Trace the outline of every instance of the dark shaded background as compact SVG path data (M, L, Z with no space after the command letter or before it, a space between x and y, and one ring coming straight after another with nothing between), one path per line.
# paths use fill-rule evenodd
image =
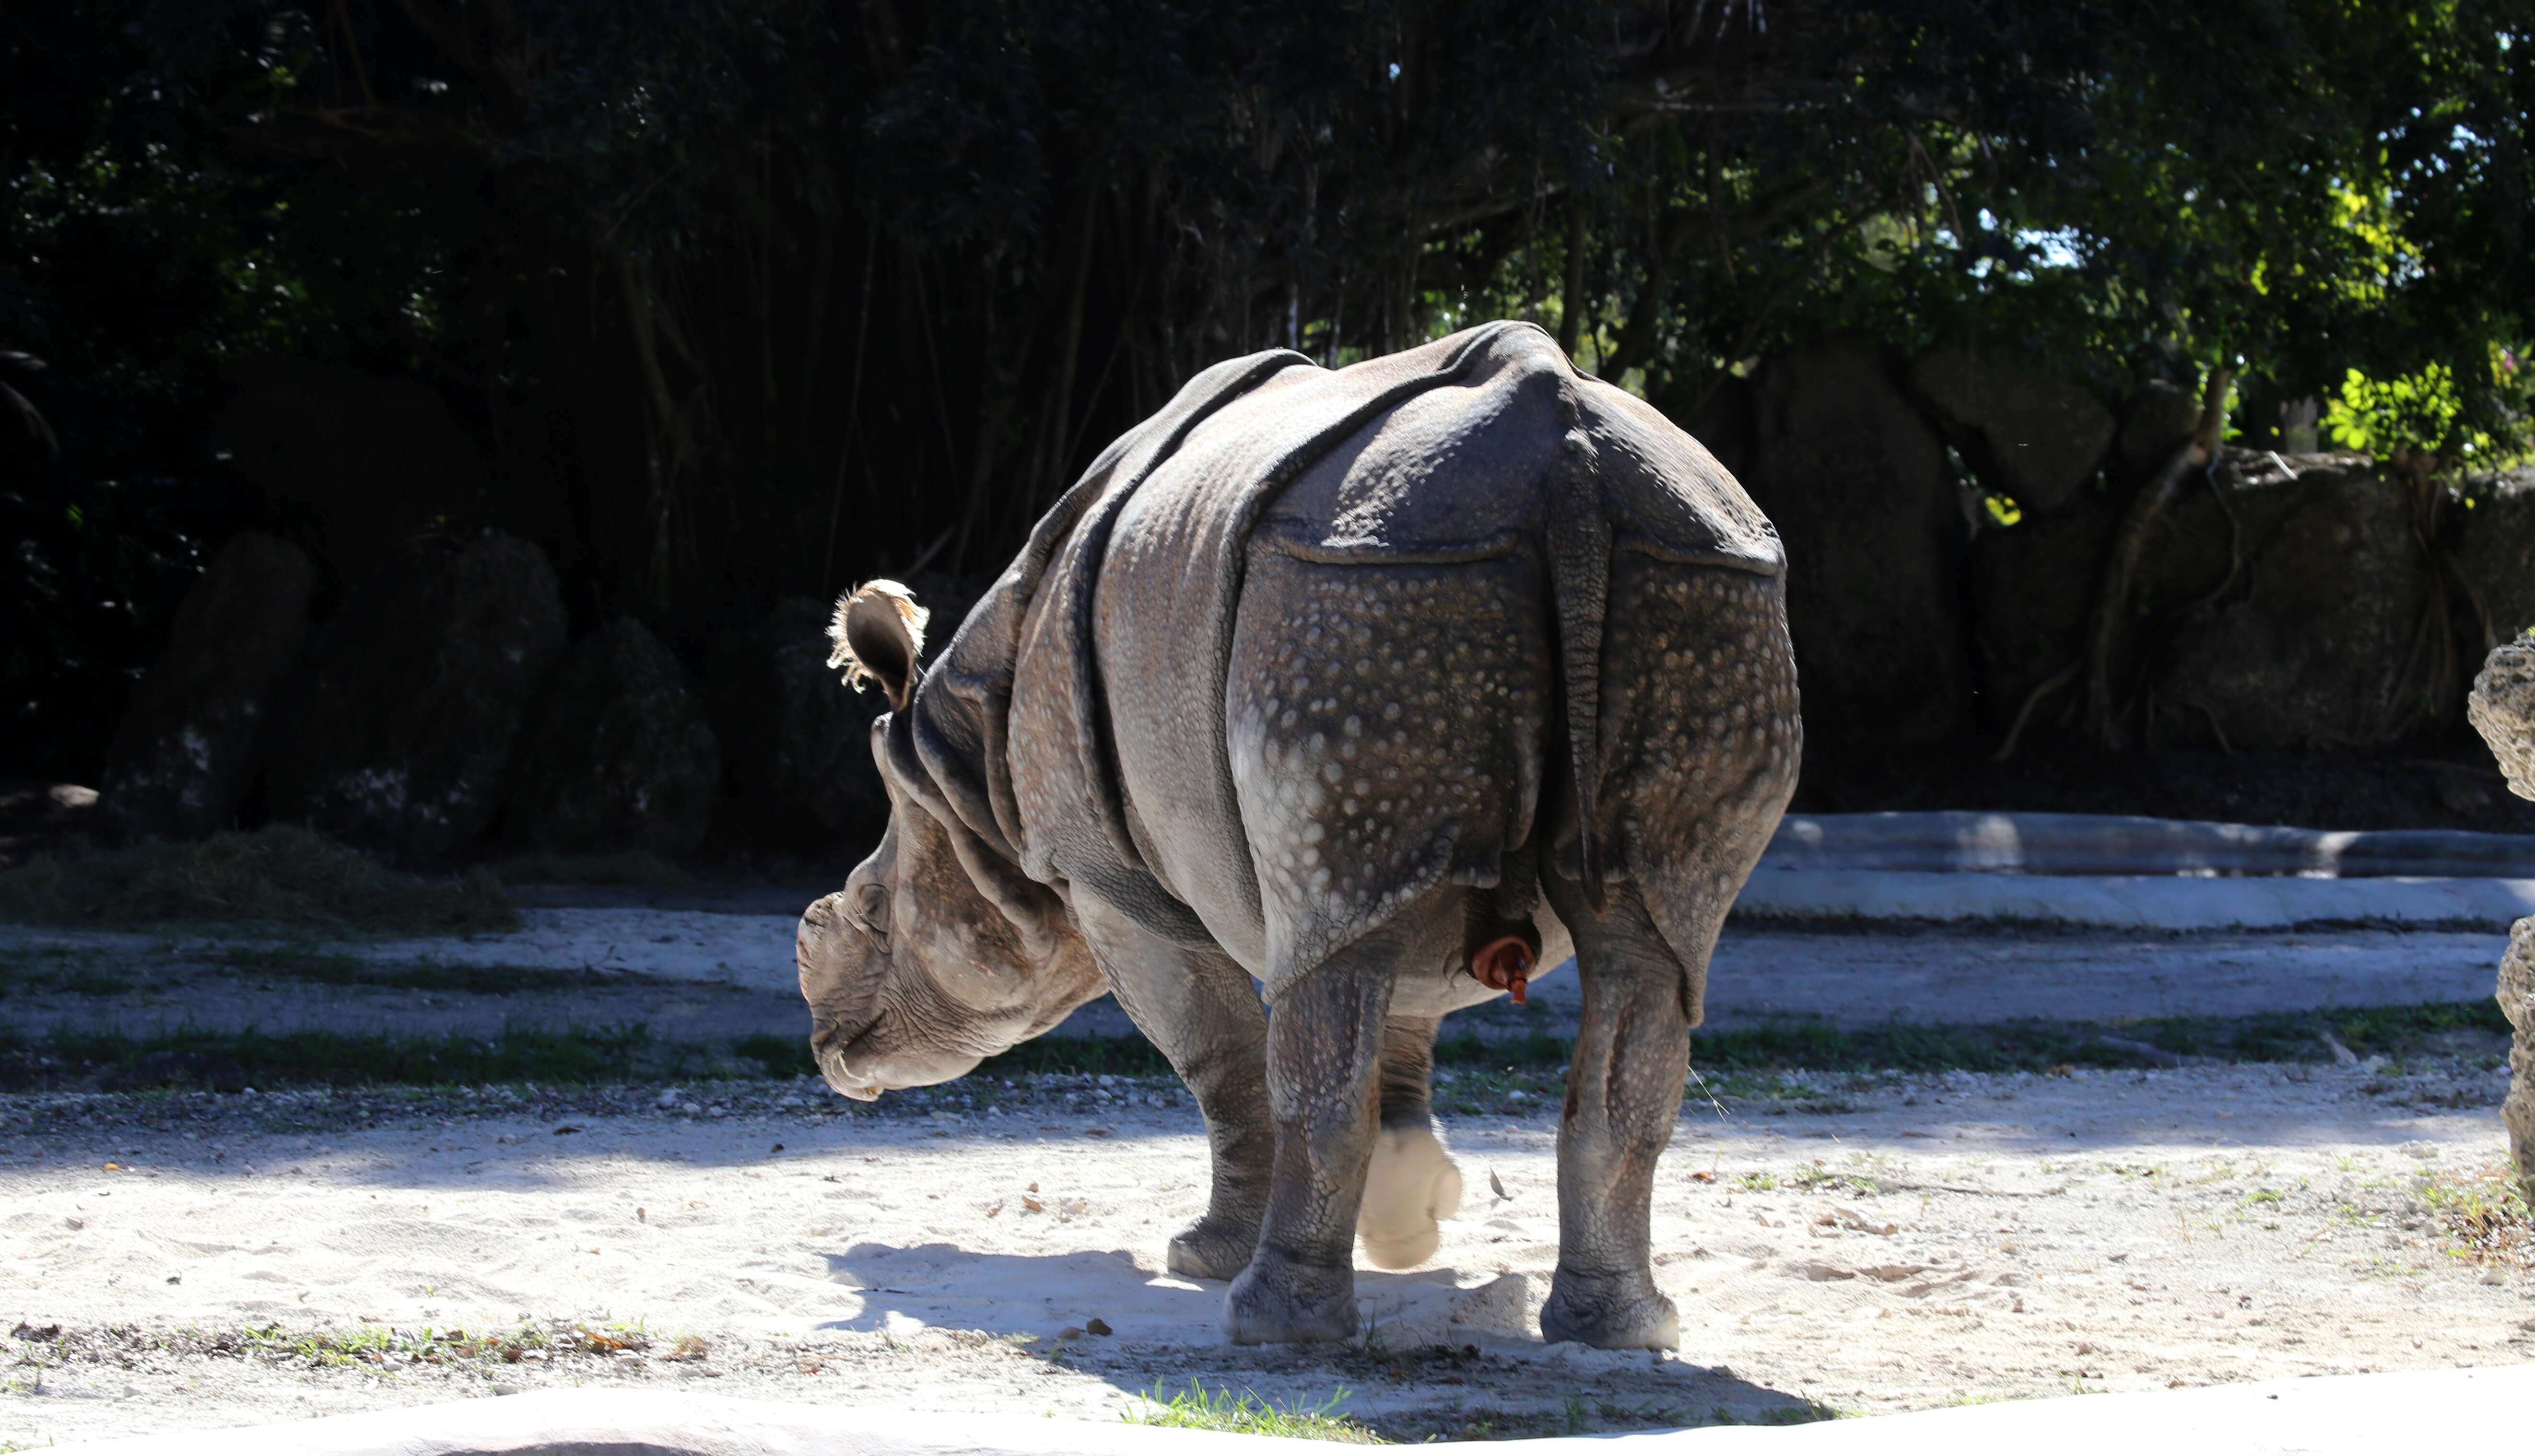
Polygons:
M715 705L723 839L817 839L872 804L782 826L746 806L786 792L749 779L781 747L738 741L774 716L748 635L867 576L920 574L956 609L1097 449L1214 358L1279 344L1339 364L1501 315L1539 319L1591 370L1639 391L1720 449L1798 544L1912 518L1943 537L1903 584L1816 566L1805 800L1813 808L2008 804L2346 822L2518 822L2459 723L2463 678L2507 621L2445 565L2527 432L2535 49L2526 0L2147 6L2081 0L1610 0L1606 3L1164 0L201 0L117 4L18 0L0 41L0 528L5 773L91 783L194 577L239 529L270 531L307 553L315 653L366 587L500 531L543 555L572 643L633 618ZM2281 571L2391 551L2407 560L2388 707L2362 729L2238 742L2150 691L2188 611L2307 621L2240 567L2164 589L2147 580L2113 710L2048 698L2014 759L1990 757L2037 681L2076 647L2068 580L2095 581L2111 526L2149 472L2102 444L2064 516L2025 500L1980 427L1913 382L1948 349L2084 397L2122 431L2234 368L2233 441L2254 452L2305 446L2303 402L2445 367L2443 394L2380 396L2364 442L2409 506L2326 516L2347 540ZM1803 407L1853 420L1895 398L1932 442L1929 469L1814 489L1821 468L1768 463L1769 401L1809 389ZM1890 616L1881 592L1955 635L1959 668L1914 677L1914 702L1841 697L1832 619ZM1809 383L1841 348L1871 359L1847 394ZM2040 644L2020 656L1984 634L2031 606ZM2189 557L2190 520L2151 543L2151 563ZM512 724L523 741L619 730ZM2522 543L2484 532L2505 577ZM1824 451L1881 457L1868 433ZM638 651L617 678L657 678Z

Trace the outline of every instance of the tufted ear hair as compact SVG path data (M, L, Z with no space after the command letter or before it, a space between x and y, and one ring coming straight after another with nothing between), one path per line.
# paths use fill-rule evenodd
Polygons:
M917 604L906 587L891 579L868 581L838 600L829 634L834 647L827 665L844 669L843 684L859 691L866 683L879 682L895 711L903 711L910 701L929 612Z

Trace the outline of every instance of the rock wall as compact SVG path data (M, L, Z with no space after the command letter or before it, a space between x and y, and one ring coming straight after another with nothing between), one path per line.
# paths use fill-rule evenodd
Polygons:
M1709 426L1744 438L1722 456L1779 529L1789 561L1788 601L1809 740L1831 744L1865 740L1933 745L1957 735L1967 723L1971 676L1965 565L1971 536L1961 495L1944 441L1900 384L1901 365L1890 353L1861 339L1841 338L1767 361L1753 377L1747 420Z
M2416 533L2406 486L2351 455L2279 456L2266 452L2229 451L2220 465L2218 487L2204 482L2182 500L2151 543L2136 601L2144 617L2151 733L2155 741L2270 749L2375 747L2394 742L2423 720L2434 653L2433 563Z
M554 573L536 546L492 532L456 551L427 553L373 577L356 590L311 644L310 661L278 709L264 779L265 808L276 821L304 823L354 844L408 861L449 858L481 838L502 809L521 733L564 655L568 625Z
M2453 568L2476 612L2488 646L2507 641L2535 624L2535 466L2468 480L2459 494L2449 519L2454 528Z
M707 832L721 770L720 748L700 700L689 692L677 659L639 621L622 617L574 645L545 695L519 757L508 812L508 834L538 848L578 852L635 850L673 856L695 849Z

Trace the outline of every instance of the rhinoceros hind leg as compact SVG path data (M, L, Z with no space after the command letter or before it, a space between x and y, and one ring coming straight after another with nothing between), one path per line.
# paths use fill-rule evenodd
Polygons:
M1223 1328L1236 1344L1343 1340L1358 1329L1353 1261L1357 1218L1375 1138L1385 1023L1393 975L1404 947L1389 929L1350 944L1285 992L1269 1019L1268 1068L1276 1134L1273 1177L1258 1250L1227 1294Z
M1575 935L1583 999L1559 1139L1560 1258L1541 1317L1544 1338L1609 1349L1661 1348L1678 1344L1677 1308L1654 1285L1649 1251L1649 1207L1654 1170L1677 1118L1688 1064L1689 1023L1682 1002L1683 967L1657 931L1634 884L1613 885L1607 913L1598 919L1581 902L1580 888L1552 877L1549 893Z

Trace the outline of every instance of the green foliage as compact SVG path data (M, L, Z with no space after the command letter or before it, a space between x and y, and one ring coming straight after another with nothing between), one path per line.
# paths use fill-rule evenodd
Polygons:
M2115 387L2240 359L2257 401L2352 394L2335 420L2373 440L2496 459L2525 448L2523 384L2484 384L2479 360L2535 340L2535 30L2520 0L2280 0L2247 10L2090 0L487 0L484 4L306 7L266 0L138 6L72 0L0 30L0 342L50 361L41 380L10 380L54 425L60 456L0 443L0 509L19 560L5 671L12 729L70 771L144 665L186 579L224 531L270 514L209 429L228 392L277 358L430 379L467 415L499 482L474 518L527 532L554 555L577 612L644 614L682 651L779 597L912 567L997 571L1035 515L1107 441L1215 358L1277 344L1340 364L1493 316L1530 317L1689 423L1744 360L1834 328L1902 343L1998 342L2041 351ZM2427 414L2387 392L2442 367L2458 381Z
M2408 453L2432 456L2465 469L2504 469L2530 458L2530 440L2519 423L2535 415L2535 370L2526 369L2511 349L2491 348L2489 397L2497 397L2501 433L2467 424L2470 418L2490 418L2489 412L2471 414L2455 368L2434 361L2413 374L2379 381L2351 368L2336 394L2327 398L2321 423L2333 444L2385 458Z

